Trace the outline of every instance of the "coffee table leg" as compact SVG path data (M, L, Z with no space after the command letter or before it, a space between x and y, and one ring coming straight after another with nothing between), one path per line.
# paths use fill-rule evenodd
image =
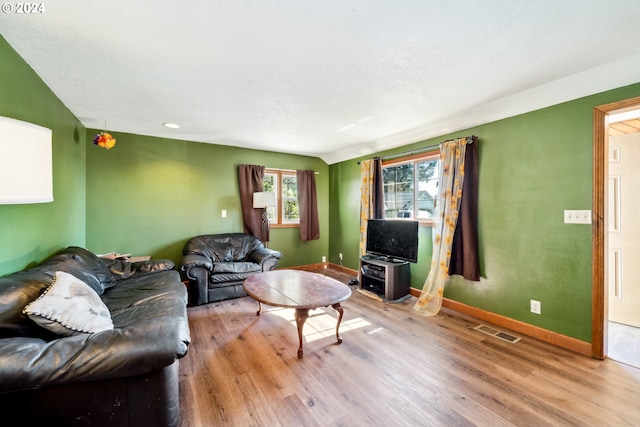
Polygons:
M343 341L339 334L339 327L341 323L341 321L343 317L343 309L339 303L331 305L333 306L331 307L338 312L339 316L337 321L336 332L337 341L339 344Z
M259 305L259 309L256 314L257 315L259 316L261 313L262 307L262 303L259 301L258 300Z
M309 309L295 309L295 318L297 326L299 341L298 358L303 358L303 336L302 332L304 324L308 317Z

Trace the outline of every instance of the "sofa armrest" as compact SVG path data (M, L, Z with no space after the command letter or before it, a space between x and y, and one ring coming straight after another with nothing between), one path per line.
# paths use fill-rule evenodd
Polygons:
M210 275L214 268L214 264L211 259L205 256L197 254L188 254L183 257L181 264L180 269L185 272L188 279L190 279L189 288L189 294L190 304L201 305L208 302L208 285Z
M190 280L189 287L189 293L190 303L197 305L207 304L208 300L208 288L210 273L208 269L201 267L194 266L187 271L187 275Z
M204 256L196 254L190 254L184 256L182 260L180 269L185 272L186 272L188 277L190 274L190 270L196 267L204 268L210 272L213 271L213 262L208 258Z

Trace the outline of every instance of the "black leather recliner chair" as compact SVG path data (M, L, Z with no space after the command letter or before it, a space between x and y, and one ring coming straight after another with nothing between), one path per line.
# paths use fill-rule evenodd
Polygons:
M258 238L252 235L243 233L229 233L225 234L202 235L191 238L185 245L180 269L185 272L189 280L189 294L190 304L197 305L246 296L242 284L245 279L254 274L272 270L276 267L282 255L279 251L266 248Z

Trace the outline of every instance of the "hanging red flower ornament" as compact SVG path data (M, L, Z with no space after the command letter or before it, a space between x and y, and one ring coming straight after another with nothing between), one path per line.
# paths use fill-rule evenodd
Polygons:
M93 144L101 147L107 149L113 148L116 143L116 139L110 134L104 131L95 135L93 140Z

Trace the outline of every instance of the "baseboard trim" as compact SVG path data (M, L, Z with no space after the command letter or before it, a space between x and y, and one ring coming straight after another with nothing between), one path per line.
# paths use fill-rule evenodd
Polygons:
M329 262L310 264L305 265L288 267L283 267L287 269L303 270L307 270L311 271L321 269L331 269L339 271L343 271L345 273L355 276L357 276L357 271L334 263Z
M551 331L494 313L483 310L469 305L445 298L443 298L442 306L463 314L509 329L513 331L578 353L591 358L592 344L587 342ZM421 291L411 287L411 295L419 297Z

